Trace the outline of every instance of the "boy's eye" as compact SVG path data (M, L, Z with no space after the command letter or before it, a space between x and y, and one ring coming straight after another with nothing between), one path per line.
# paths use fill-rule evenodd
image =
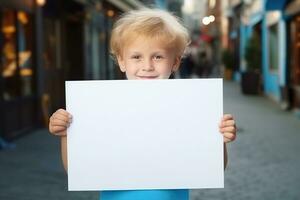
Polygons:
M134 55L130 57L133 59L138 59L142 58L138 55Z
M159 60L163 58L164 57L160 55L156 55L154 58L157 60Z

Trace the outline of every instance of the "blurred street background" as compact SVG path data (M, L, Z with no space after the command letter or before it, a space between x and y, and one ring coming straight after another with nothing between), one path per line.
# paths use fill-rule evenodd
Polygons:
M49 135L47 128L49 116L59 108L64 108L65 97L64 80L113 80L125 78L116 66L109 52L109 42L112 26L121 14L129 10L147 7L154 7L167 10L180 17L190 32L192 43L188 48L180 69L173 78L224 78L224 111L235 115L238 126L238 140L229 145L229 166L225 173L225 189L211 190L192 190L191 200L212 199L272 199L300 200L300 142L300 0L78 0L0 0L0 159L0 200L29 199L97 199L98 192L67 192L67 178L60 162L59 139Z

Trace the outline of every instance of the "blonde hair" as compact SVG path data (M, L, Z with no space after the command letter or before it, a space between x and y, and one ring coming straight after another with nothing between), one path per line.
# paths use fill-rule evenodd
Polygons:
M182 56L186 48L190 44L190 39L189 34L186 28L181 24L179 19L170 13L169 12L157 9L143 9L137 10L130 11L121 16L121 18L114 24L112 32L110 41L110 45L111 53L114 57L121 56L124 48L127 45L135 39L139 37L144 37L147 39L157 39L159 40L169 47L174 49L177 56Z

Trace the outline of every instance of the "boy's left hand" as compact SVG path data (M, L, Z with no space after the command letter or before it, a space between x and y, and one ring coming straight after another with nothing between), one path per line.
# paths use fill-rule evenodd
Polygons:
M222 135L223 133L224 143L227 143L235 140L236 138L236 124L234 119L232 115L230 114L225 114L222 119L219 125L219 130Z

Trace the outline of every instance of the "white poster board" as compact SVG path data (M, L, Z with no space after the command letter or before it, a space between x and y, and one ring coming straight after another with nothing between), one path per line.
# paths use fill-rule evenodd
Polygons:
M184 189L207 188L224 188L223 137L219 132L218 125L223 114L223 90L222 79L186 79L184 80L141 80L97 81L66 81L66 108L73 116L73 122L67 131L68 137L67 141L68 159L68 187L70 191L89 190L120 190L143 189Z

